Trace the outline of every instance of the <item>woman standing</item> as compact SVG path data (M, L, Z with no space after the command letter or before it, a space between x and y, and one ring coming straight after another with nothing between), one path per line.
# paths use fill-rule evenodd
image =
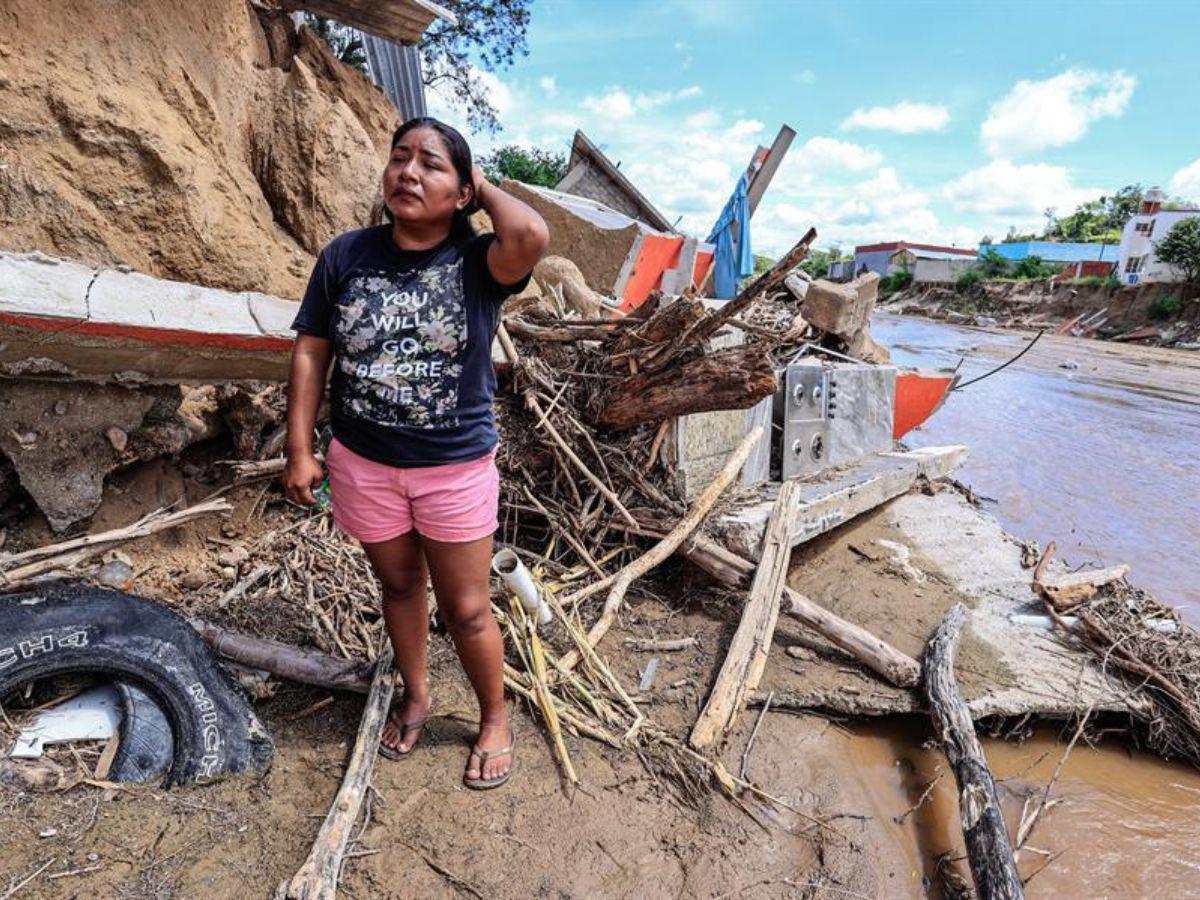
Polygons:
M438 606L480 704L480 731L465 765L464 784L475 789L495 788L507 781L513 765L513 740L503 696L501 633L490 612L489 569L498 503L493 404L495 381L489 350L505 298L523 289L549 241L545 223L533 209L486 182L460 132L435 119L406 121L393 135L390 158L383 174L383 195L390 224L344 233L321 251L293 327L299 333L292 354L288 399L288 458L282 481L290 499L310 506L324 473L313 454L314 427L330 363L333 367L330 395L334 439L326 456L336 524L361 542L382 587L384 617L404 686L403 699L392 711L381 738L380 753L394 759L410 754L431 708L427 674L427 577L431 577ZM466 217L476 205L489 213L496 233L476 236Z

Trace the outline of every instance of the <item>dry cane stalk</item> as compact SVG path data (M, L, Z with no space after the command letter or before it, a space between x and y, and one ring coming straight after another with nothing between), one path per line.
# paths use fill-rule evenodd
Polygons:
M624 596L632 582L669 557L701 523L719 496L737 476L753 448L761 437L763 430L759 425L753 429L730 455L721 471L700 496L686 515L671 531L668 535L645 554L624 568L611 580L613 584L600 617L589 631L586 640L588 646L594 648L605 635L615 620ZM580 653L573 651L559 661L559 671L569 671L578 665L582 657ZM597 585L605 585L610 579L605 579L581 591L564 601L564 605L577 601L584 596L597 592Z

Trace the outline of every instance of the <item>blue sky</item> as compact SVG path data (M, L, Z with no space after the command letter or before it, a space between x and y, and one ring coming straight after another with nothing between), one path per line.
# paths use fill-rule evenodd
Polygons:
M692 233L706 233L757 143L769 144L782 122L798 131L792 149L753 221L753 244L761 253L782 253L812 224L822 245L905 239L973 246L983 234L1000 237L1011 227L1040 230L1047 206L1066 214L1080 202L1132 182L1161 186L1190 200L1200 200L1200 3L915 3L835 4L757 0L534 0L527 58L487 78L505 127L499 136L470 136L477 154L509 141L566 151L575 128L582 128L667 216ZM460 120L434 97L430 109L454 121Z

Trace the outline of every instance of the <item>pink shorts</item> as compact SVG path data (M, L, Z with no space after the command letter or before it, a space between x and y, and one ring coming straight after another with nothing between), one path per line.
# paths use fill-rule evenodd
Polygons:
M498 526L499 479L493 452L477 460L428 467L398 468L363 458L334 438L326 457L334 520L340 529L364 543L385 542L415 529L419 534L432 540L457 543L474 541L492 534Z

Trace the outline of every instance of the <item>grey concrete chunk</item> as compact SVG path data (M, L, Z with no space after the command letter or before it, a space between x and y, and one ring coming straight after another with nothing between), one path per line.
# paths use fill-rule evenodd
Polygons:
M0 253L0 312L25 315L83 318L87 315L87 293L94 274L92 269L78 264L49 257L39 253Z
M89 296L90 317L93 322L218 334L257 335L260 331L243 294L157 278L138 273L124 273L105 269L96 277Z

